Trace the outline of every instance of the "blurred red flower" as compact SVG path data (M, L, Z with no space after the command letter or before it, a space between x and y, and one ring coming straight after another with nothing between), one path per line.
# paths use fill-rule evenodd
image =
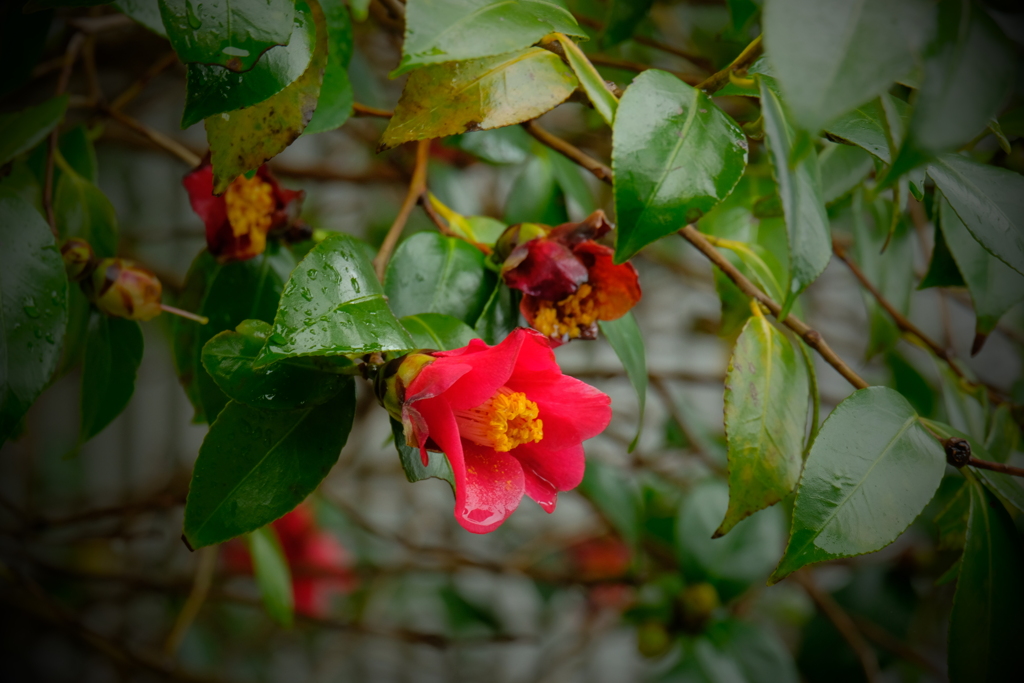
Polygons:
M497 528L517 507L524 493L551 513L555 507L558 493L578 486L584 473L583 441L600 433L611 420L610 399L606 394L574 378L562 374L548 340L535 331L519 328L493 348L479 339L457 350L408 357L418 374L398 389L402 420L409 445L420 448L424 464L428 462L427 450L443 451L448 457L456 484L455 518L466 530L483 534Z
M208 250L221 262L246 260L264 252L268 233L289 228L297 223L305 193L282 188L267 166L262 165L250 179L239 175L221 196L213 195L213 169L208 160L184 177L183 184L188 193L192 208L204 222Z

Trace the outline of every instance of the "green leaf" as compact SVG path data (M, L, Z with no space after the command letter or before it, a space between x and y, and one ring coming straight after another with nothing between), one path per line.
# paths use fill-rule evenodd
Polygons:
M714 537L724 536L740 521L757 511L775 504L789 494L797 484L803 463L803 445L807 422L809 389L807 368L791 342L760 313L747 322L738 339L730 362L725 384L725 426L728 446L729 506Z
M773 0L766 3L763 14L765 46L781 88L798 124L807 131L814 133L839 116L888 90L894 81L909 73L915 65L915 55L926 38L931 24L929 2L910 0L894 3L884 0L823 3L816 0Z
M1024 555L1020 538L1009 515L977 482L969 482L971 500L966 542L950 619L949 644L949 676L951 683L1012 681L1019 673L1019 630L1020 616L1024 611L1024 587L1019 580L1024 574Z
M142 359L144 343L141 329L138 322L121 318L113 318L93 309L89 319L81 383L81 425L79 443L83 443L98 434L114 420L126 407L134 391L137 371Z
M893 164L892 174L901 173L943 152L959 148L986 128L1004 105L1013 88L1017 61L1012 46L1000 29L978 3L947 0L939 3L939 35L924 65L924 79L918 91L906 141Z
M322 404L334 396L346 386L348 378L341 374L325 371L310 363L304 364L288 362L275 364L268 367L254 368L253 363L271 333L271 325L261 320L246 320L238 325L235 331L222 331L205 344L202 351L202 365L226 396L230 399L257 409L292 410Z
M724 482L709 478L692 488L680 508L677 523L677 553L687 580L693 582L708 581L714 584L725 602L746 590L750 585L764 580L770 572L784 541L784 513L780 507L771 507L739 522L727 536L714 539L712 535L725 515L728 505L728 490Z
M423 313L439 313L454 317L466 323L474 323L481 314L494 287L495 276L484 267L485 257L481 251L461 239L443 236L433 232L420 232L406 239L398 248L389 262L384 283L384 290L393 313L400 317Z
M635 549L639 547L642 529L642 500L634 481L615 468L596 460L592 460L587 463L583 479L579 486L580 493L586 497L608 521L614 529L628 545Z
M833 141L860 147L887 164L891 163L888 124L880 100L876 99L847 113L827 126L826 136ZM899 99L889 98L889 102L905 122L910 115L910 110L907 104Z
M961 479L957 483L957 489L949 498L945 505L934 519L938 538L936 549L941 550L962 551L965 544L970 504L970 486Z
M167 34L163 24L159 0L115 0L111 5L116 9L159 36L166 38Z
M1024 274L1024 177L1013 171L977 163L960 155L944 154L928 167L928 174L934 181L970 233L985 249L1019 273Z
M269 615L279 624L290 628L294 619L294 601L290 568L281 546L279 538L273 527L268 525L260 528L246 535L246 539L252 560L254 574L265 607Z
M239 72L251 69L266 51L276 45L286 45L292 33L294 6L293 0L206 0L200 3L189 0L159 0L161 17L172 46L183 63L215 64Z
M789 160L793 145L794 133L783 110L781 102L762 76L761 81L761 98L765 137L785 217L790 250L790 280L786 300L783 305L783 316L798 296L825 269L831 257L831 240L828 220L824 205L816 155L813 149L794 167L790 167Z
M828 205L849 194L855 187L861 183L874 168L874 163L870 155L864 150L858 147L840 144L827 147L818 157L823 201Z
M410 75L398 104L378 147L378 153L408 141L443 137L469 131L492 129L534 119L565 101L577 87L578 83L570 68L555 54L540 48L529 48L505 54L421 68Z
M619 115L613 129L613 156L615 206L618 223L615 261L621 263L645 246L678 230L710 210L733 190L743 173L747 158L747 141L739 127L704 94L665 72L652 69L641 73L627 89L619 105Z
M275 95L247 108L219 114L205 119L206 128L214 174L214 194L222 194L236 177L256 168L282 151L301 135L316 109L328 54L328 37L323 13L317 0L307 0L316 28L316 39L313 55L306 70L293 82Z
M610 91L603 78L575 42L569 39L558 39L569 65L579 80L580 86L595 109L608 125L612 127L618 106L618 101L615 95Z
M732 658L738 665L744 677L745 683L797 683L800 679L792 654L773 632L749 622L731 618L726 621L713 624L707 628L707 635L722 653Z
M348 0L348 3L351 9L352 15L355 20L361 22L365 21L368 16L368 9L369 5L372 0Z
M401 465L408 481L412 483L429 478L439 479L448 482L454 494L455 488L454 477L449 463L445 454L437 452L428 451L429 464L424 467L419 449L407 446L402 424L392 418L390 422L395 445L399 455Z
M89 242L98 257L112 257L117 253L118 229L115 210L106 195L95 185L73 171L65 170L59 178L54 197L54 213L56 218L58 231L62 238L79 237Z
M963 287L967 285L948 247L938 220L936 220L934 230L934 245L927 273L918 286L918 290L934 287Z
M976 313L976 334L984 337L992 331L1004 313L1024 299L1024 275L1009 267L989 253L971 234L946 200L939 194L939 225L953 259L970 293Z
M18 196L5 191L0 193L0 289L0 444L9 438L26 412L49 382L60 359L62 341L67 320L67 299L68 285L63 262L49 227L35 209Z
M285 283L296 263L291 252L272 243L264 254L246 261L220 264L205 250L196 257L188 273L183 289L176 302L178 306L209 318L209 324L203 325L177 317L171 322L174 345L175 364L180 381L195 410L194 422L212 422L229 400L202 365L203 346L219 332L233 329L245 320L256 319L272 322Z
M67 95L60 95L41 104L10 113L0 114L0 167L18 155L31 149L43 140L62 120L66 111L69 99Z
M1013 413L1013 406L1009 403L1002 403L992 412L989 422L988 431L985 437L985 447L995 461L1005 463L1013 452L1017 449L1021 441L1021 433Z
M499 278L486 303L483 311L474 325L474 331L490 345L495 345L504 339L519 323L519 293L506 286L503 281Z
M897 351L892 351L885 354L884 361L892 374L892 386L907 399L918 413L924 416L930 416L934 414L937 401L936 392L919 370Z
M342 0L325 0L322 6L325 15L328 40L328 56L317 106L312 118L302 133L311 134L336 129L345 123L351 115L354 96L348 74L348 66L352 56L353 44L352 28L348 11Z
M556 177L553 159L557 155L544 148L538 148L523 167L513 184L506 201L504 223L511 224L526 222L535 222L548 225L556 225L569 221L564 194Z
M944 449L923 426L910 404L898 393L886 387L870 387L858 391L842 402L824 422L807 460L797 492L789 541L785 554L769 580L773 584L799 568L812 563L873 552L891 543L907 528L934 495L946 466Z
M603 50L626 40L632 36L634 30L647 14L653 4L654 0L608 0L604 23L604 28L598 39Z
M599 327L620 360L637 395L638 402L637 431L628 449L630 453L635 449L642 431L648 383L648 376L646 362L646 355L642 334L632 313L628 311L625 315L615 320L599 321Z
M520 0L516 2L505 0L409 0L406 9L406 27L402 59L399 66L390 76L394 77L416 68L439 63L476 59L509 53L532 45L548 34L558 32L574 36L587 37L561 0Z
M575 202L581 212L587 216L599 208L595 200L590 187L584 178L582 169L562 154L549 150L548 157L551 163L551 168L555 180L566 199L570 199Z
M352 426L355 404L354 384L350 382L348 387L326 404L295 411L262 411L234 402L229 402L211 426L196 460L185 509L184 536L193 549L221 542L264 526L293 509L317 487L337 460Z
M333 233L309 252L295 269L285 286L275 318L273 330L254 365L260 367L285 358L304 356L359 355L368 353L412 349L415 344L391 311L371 265L355 239L343 233Z
M450 350L466 346L471 340L480 338L475 331L459 319L451 316L437 313L425 313L417 315L403 316L400 321L415 343L420 348L438 350Z
M267 99L281 91L301 76L310 64L317 39L317 30L311 9L306 2L299 0L296 4L291 37L287 44L271 48L252 68L242 73L237 73L221 66L197 63L187 64L186 101L180 128L185 129L207 117L251 106Z

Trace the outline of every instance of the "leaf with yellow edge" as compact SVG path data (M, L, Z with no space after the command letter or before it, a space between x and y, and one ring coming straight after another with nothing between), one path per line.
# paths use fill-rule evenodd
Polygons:
M409 141L443 137L460 133L508 126L535 118L565 101L577 87L578 82L571 69L555 54L540 48L530 48L498 56L433 65L416 70L410 75L395 112L379 144L378 153Z
M205 119L206 130L214 173L214 194L222 194L236 177L259 166L281 152L300 136L312 117L317 105L328 55L328 45L325 16L317 0L307 0L316 26L316 43L312 58L304 73L279 93L252 106L216 115Z

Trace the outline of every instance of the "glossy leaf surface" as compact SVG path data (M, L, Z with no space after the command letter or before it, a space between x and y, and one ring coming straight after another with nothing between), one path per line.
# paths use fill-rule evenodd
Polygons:
M606 84L604 79L575 42L567 38L560 38L558 42L561 46L567 61L579 80L580 86L595 109L609 126L613 125L614 120L618 106L618 100Z
M9 438L26 412L50 380L59 362L67 315L68 285L63 262L49 227L36 210L18 196L0 191L0 274L0 407L0 443Z
M116 9L159 36L166 38L167 33L162 20L159 0L115 0L111 5Z
M641 332L632 313L632 311L614 321L599 321L599 328L609 342L619 358L637 395L638 402L637 431L629 447L630 452L637 446L642 430L648 384L648 375L646 363L646 352Z
M223 193L236 177L259 166L285 149L301 134L311 119L316 108L328 55L328 40L324 16L317 0L308 0L316 28L316 39L313 55L305 71L293 82L275 95L249 107L219 114L206 119L206 128L214 174L214 193Z
M481 314L474 324L474 331L490 345L499 344L519 323L519 294L505 285L503 281L499 279L491 293Z
M515 124L535 118L565 101L579 84L570 68L556 54L540 48L530 48L494 57L488 57L423 68L410 75L398 104L378 147L379 152L409 141L442 137L470 131L485 130Z
M406 28L402 60L393 77L415 68L438 63L477 59L506 53L528 47L553 32L586 37L562 1L551 0L409 0L406 10Z
M495 277L484 265L485 258L482 252L461 239L443 236L434 232L422 232L409 237L398 248L388 265L384 286L384 291L393 312L400 317L424 313L437 313L452 316L468 324L474 323L481 314L494 287Z
M891 163L892 158L888 136L886 118L879 100L875 99L845 114L828 125L826 135L831 139L860 147L887 164ZM910 114L909 106L901 100L890 98L890 102L902 119L906 121Z
M457 318L447 315L435 313L425 313L421 314L405 316L399 320L408 332L418 348L438 350L444 350L460 348L468 344L471 340L479 337L474 330Z
M440 479L447 482L454 492L455 486L454 477L449 463L445 454L428 450L429 464L424 467L419 449L408 446L405 439L403 428L401 423L391 418L390 422L395 445L403 470L408 481L412 483L430 478Z
M724 518L714 535L721 536L729 532L738 522L757 511L775 504L791 492L798 482L803 462L803 443L806 429L809 386L807 368L791 342L762 315L756 315L747 322L736 342L725 382L725 426L728 445L729 505Z
M61 95L34 106L15 112L0 114L0 166L4 165L16 156L33 148L47 136L63 119L68 103L68 96Z
M312 118L303 132L309 134L335 129L343 125L352 113L353 93L348 74L348 68L353 49L352 27L348 9L341 0L325 0L321 5L325 16L328 40L328 57L325 69L317 106Z
M747 159L746 139L738 126L702 93L668 73L652 69L639 74L623 95L613 132L613 169L615 173L614 195L617 220L616 262L623 262L646 245L680 229L687 223L695 221L731 192L742 175Z
M296 4L293 29L288 44L270 48L252 68L242 73L237 73L221 66L196 63L187 65L186 101L181 123L182 129L187 128L207 117L257 104L280 92L302 75L310 64L316 44L316 27L309 5L301 1Z
M287 44L291 35L294 4L291 0L208 0L198 3L188 0L159 0L161 16L172 46L183 63L215 64L236 71L245 71L251 68L267 50L274 46Z
M286 627L291 626L294 619L294 601L290 568L281 546L278 535L272 526L264 526L248 534L246 538L253 566L253 571L263 603L269 615L278 623Z
M99 433L122 412L127 405L134 391L137 371L142 359L144 345L142 333L138 322L121 318L115 318L93 310L89 318L82 375L80 444Z
M367 353L409 349L416 346L388 306L383 291L363 250L353 237L335 232L311 250L296 268L285 286L274 321L273 330L254 366L259 367L289 357L325 355L359 355Z
M945 453L937 440L923 426L910 404L897 392L886 387L870 387L858 391L842 402L825 421L807 459L797 492L789 541L785 554L771 577L773 583L804 566L815 562L873 552L889 544L907 528L933 496L946 467Z
M218 543L262 527L293 509L317 487L337 460L352 426L355 402L354 383L326 404L296 411L262 411L234 402L229 403L211 426L196 460L185 509L184 535L193 549Z

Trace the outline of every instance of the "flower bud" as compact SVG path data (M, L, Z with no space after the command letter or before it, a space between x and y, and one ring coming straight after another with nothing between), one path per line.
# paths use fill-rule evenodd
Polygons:
M88 242L80 238L68 238L61 244L61 253L69 281L76 282L88 276L90 268L95 265L95 255L91 246Z
M668 651L672 644L672 638L665 626L657 621L649 621L642 624L637 631L637 643L639 652L644 656L650 658L660 657Z
M711 583L703 582L689 585L679 594L677 599L681 611L684 624L692 633L701 631L714 612L720 605L719 595L715 587Z
M504 264L506 260L518 246L537 238L546 237L551 230L550 226L533 223L520 223L509 226L502 234L495 243L492 258L496 264Z
M149 320L161 313L161 301L162 287L160 281L152 272L129 260L117 258L107 258L100 261L90 279L87 293L98 308L108 315L135 320Z
M406 389L418 375L421 370L435 360L434 356L424 352L414 352L390 361L379 371L374 379L375 394L381 406L385 408L391 417L398 421L402 421L402 408L406 395Z

